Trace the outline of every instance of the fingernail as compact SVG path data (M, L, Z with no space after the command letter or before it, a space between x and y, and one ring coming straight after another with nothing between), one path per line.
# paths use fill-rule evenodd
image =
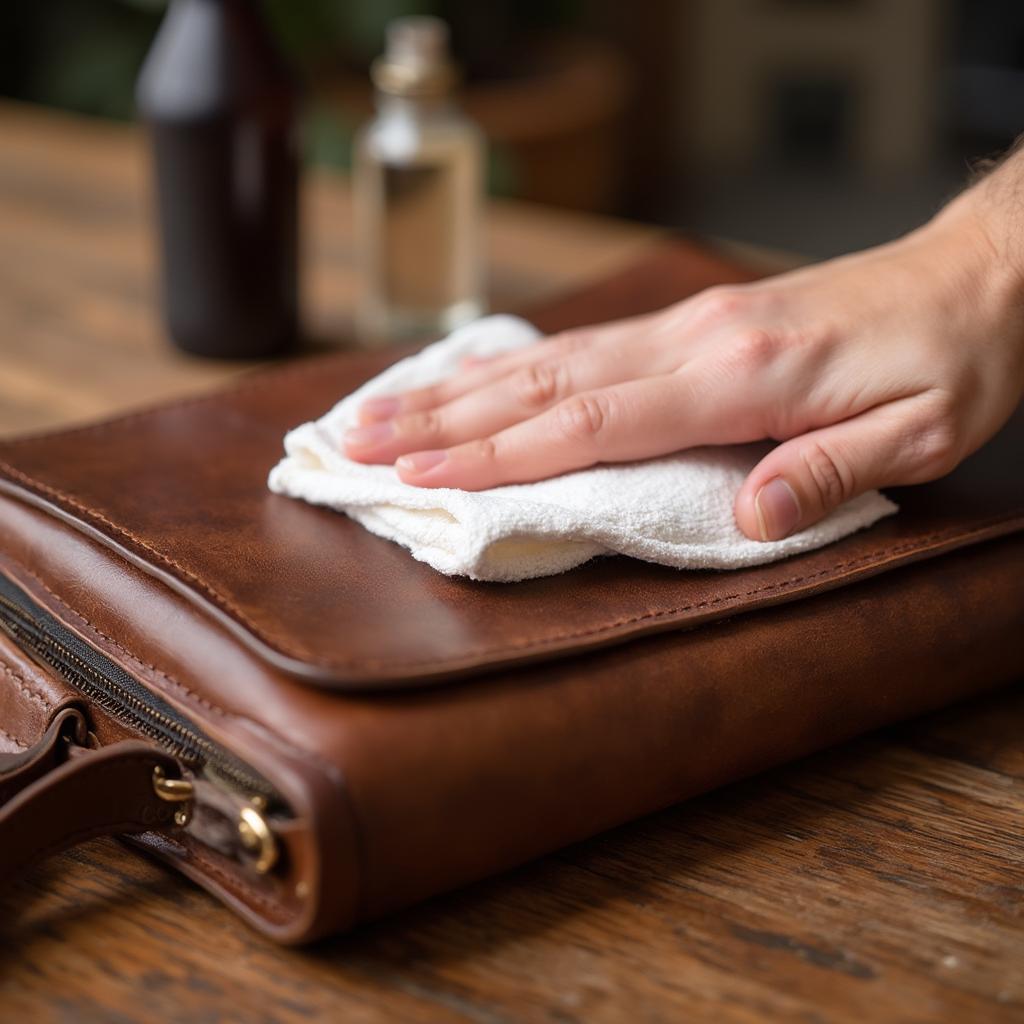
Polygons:
M755 498L755 509L762 541L780 540L789 535L797 526L801 517L801 513L797 496L789 484L781 477L776 477L761 487Z
M393 434L393 425L389 422L385 422L355 427L345 430L344 441L346 446L363 447L378 444L390 439Z
M359 406L359 411L362 418L368 421L389 419L395 415L399 409L400 401L396 396L385 396L367 400Z
M427 450L401 456L396 462L396 468L415 473L423 473L435 467L447 459L447 454L446 450Z

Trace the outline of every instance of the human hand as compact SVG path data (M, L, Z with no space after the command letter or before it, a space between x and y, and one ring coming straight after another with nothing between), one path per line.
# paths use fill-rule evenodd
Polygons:
M418 486L478 489L531 481L600 463L644 459L699 445L731 444L769 438L781 441L751 472L734 502L737 525L751 539L776 540L811 525L844 501L872 488L923 482L944 475L996 432L1020 401L1024 384L1024 305L1017 270L979 212L980 199L972 190L927 226L891 244L749 285L716 287L657 313L568 332L530 348L476 364L434 387L368 401L360 410L360 425L345 435L346 454L360 462L395 463L401 480Z

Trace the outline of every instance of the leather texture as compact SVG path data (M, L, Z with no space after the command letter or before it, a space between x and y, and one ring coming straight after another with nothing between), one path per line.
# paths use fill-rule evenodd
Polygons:
M285 429L321 410L399 353L333 356L263 373L226 392L87 428L0 446L0 570L73 632L274 783L283 806L270 817L284 850L278 868L260 878L197 820L179 835L141 835L133 838L212 890L254 924L283 942L304 941L481 877L699 792L894 720L1012 681L1024 673L1024 556L1021 418L947 481L894 494L900 515L828 549L771 566L725 573L682 573L611 558L559 577L511 586L445 579L335 514L270 495L263 484ZM605 285L530 315L548 330L654 308L717 280L742 280L745 272L685 245L672 244ZM125 739L125 726L101 707L89 706L90 728L103 746ZM330 566L319 557L326 544L338 551ZM15 689L0 675L0 702ZM39 667L16 663L21 677Z
M0 878L8 882L45 857L83 841L105 835L125 835L150 831L177 830L174 817L176 807L158 798L153 787L153 770L159 766L174 778L179 770L175 759L140 741L126 740L96 751L64 743L71 755L58 766L43 775L0 806Z
M87 723L82 711L76 707L65 707L54 715L40 741L33 746L17 752L0 754L0 808L26 787L41 778L60 764L65 756L67 745L72 742L84 747L87 741Z
M1024 475L1002 472L1020 452L1024 423L1019 419L991 449L945 481L898 493L903 513L828 548L740 573L678 571L623 558L600 559L573 572L569 605L564 577L528 581L512 587L445 578L337 513L267 493L266 474L279 458L285 430L318 415L396 356L395 352L310 360L254 377L230 391L62 434L0 445L0 485L108 545L216 617L259 654L286 671L338 688L421 684L459 674L603 646L657 630L692 627L736 612L803 597L918 559L1018 529L1024 522ZM625 284L609 286L622 314L663 306L704 279L686 270L693 262L704 275L712 273L691 250L670 248L653 262L663 273L627 271ZM536 317L551 327L589 318L586 296L575 304L563 302L558 316Z
M30 748L34 748L61 710L69 707L82 708L82 702L74 691L45 668L36 663L4 633L0 630L0 749L4 754L24 756Z

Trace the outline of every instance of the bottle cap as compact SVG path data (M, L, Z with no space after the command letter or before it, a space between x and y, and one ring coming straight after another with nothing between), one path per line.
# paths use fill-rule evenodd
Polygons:
M386 33L386 53L372 64L371 76L376 87L383 92L394 95L412 97L435 97L444 95L451 90L456 78L455 70L449 58L447 25L439 18L427 16L412 16L395 19L389 23Z

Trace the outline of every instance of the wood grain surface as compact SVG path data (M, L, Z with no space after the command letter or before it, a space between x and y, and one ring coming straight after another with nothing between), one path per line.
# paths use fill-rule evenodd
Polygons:
M148 154L142 137L135 129L6 103L0 111L0 435L60 425L216 385L252 364L199 359L176 351L165 338L158 311L155 237L151 229ZM512 309L590 281L630 261L658 235L654 228L512 202L495 202L487 215L491 308ZM303 188L303 316L307 351L351 344L353 303L358 287L350 244L351 214L348 189L338 177L312 174Z
M503 1021L600 1022L950 1022L956 1024L1024 1022L1024 685L792 764L635 823L520 869L306 950L283 950L254 934L202 891L113 841L94 842L46 863L0 895L0 1021L108 1022ZM179 356L164 342L156 311L143 151L135 131L0 104L0 433L47 427L213 385L243 368ZM653 237L650 229L504 203L492 209L492 274L496 306L513 306L592 278L635 256ZM347 244L347 199L343 183L322 177L307 190L306 300L313 346L344 343L354 286Z
M112 842L97 842L44 865L0 902L0 1015L15 1021L537 1021L851 1022L1010 1022L1024 1020L1024 847L1022 843L1024 690L1018 689L858 741L653 816L520 869L307 950L281 950L250 931L211 898Z

